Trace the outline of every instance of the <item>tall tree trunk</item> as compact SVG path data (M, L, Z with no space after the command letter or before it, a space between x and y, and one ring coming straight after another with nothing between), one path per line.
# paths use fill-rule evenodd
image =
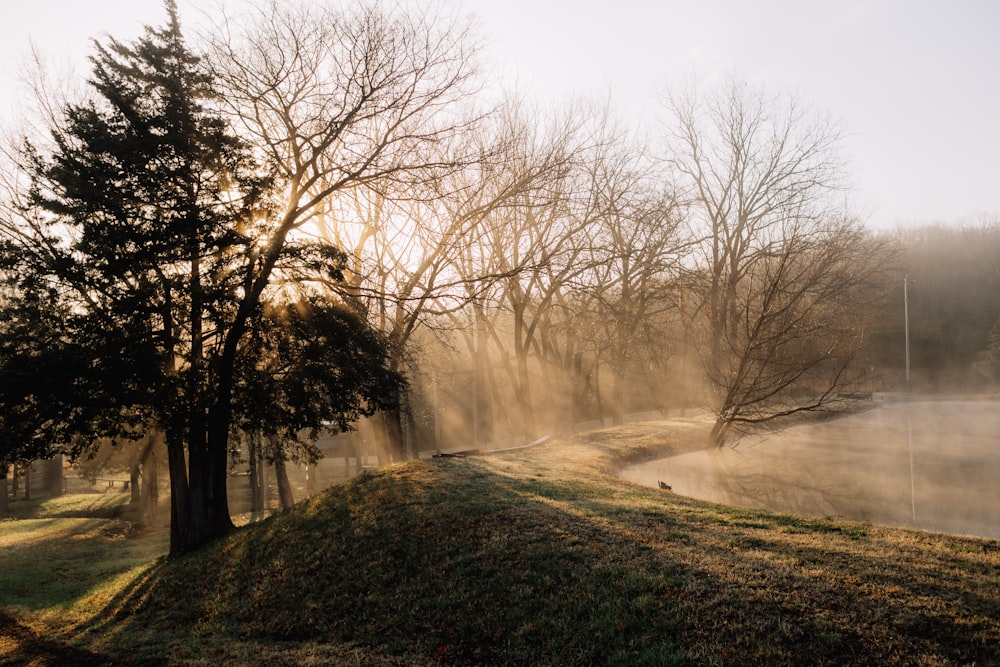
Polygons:
M476 321L474 333L475 339L473 352L475 361L475 380L473 390L474 409L473 430L473 447L478 447L483 444L491 443L495 440L493 405L490 394L487 390L491 388L488 382L489 378L488 347L486 338L485 319L481 305L476 303L475 317Z
M570 348L566 354L569 360L567 372L571 381L572 400L570 426L580 421L584 421L585 408L589 389L589 379L583 370L583 353L579 351L574 351Z
M514 343L516 363L516 395L522 414L522 428L528 440L533 440L536 436L535 408L532 396L528 366L529 343L526 339L524 316L524 306L519 304L514 310Z
M233 373L237 345L245 329L246 307L241 307L229 332L218 368L218 385L211 409L202 385L208 374L205 365L202 331L203 324L200 249L197 227L193 226L190 240L191 348L191 361L189 394L191 403L188 419L188 457L190 493L191 497L189 547L196 548L226 533L234 527L228 509L227 488L229 427L231 422Z
M283 454L279 449L277 438L272 437L271 445L273 453L276 482L278 491L280 508L285 510L294 504L294 499L291 485L288 477L286 465Z
M241 304L241 310L229 332L223 353L216 368L218 381L213 402L206 414L200 413L192 419L188 448L191 502L189 527L190 531L188 547L193 549L226 534L234 528L229 511L227 492L229 444L229 431L232 421L232 398L236 352L238 343L246 329L245 304Z
M404 425L405 416L403 412L409 396L403 396L409 391L407 386L397 388L395 405L391 408L381 412L381 420L383 428L384 446L379 457L379 464L406 460L409 447L407 440L407 431ZM403 374L404 362L400 355L394 352L390 361L390 365L393 371Z
M227 449L215 442L211 447L204 445L195 447L193 442L189 447L189 470L191 507L190 507L188 548L195 549L227 533L234 527L229 512L226 491L226 479L228 468Z
M8 487L8 464L4 463L0 463L0 518L4 518L9 516Z
M151 491L148 482L144 482L148 472L152 473L155 482L155 469L151 471L145 470L151 466L155 466L155 455L154 448L162 434L158 431L145 437L140 447L140 452L130 470L131 496L130 505L139 508L140 515L148 519L147 514L149 510L145 496L151 492L158 495L155 490Z
M503 441L512 447L517 444L516 437L506 405L504 393L498 382L493 364L487 362L484 367L485 375L485 386L484 396L486 404L483 417L483 435L487 442L498 443L501 436L499 435L501 426L505 429L505 436Z
M166 433L169 476L171 493L170 556L176 556L186 551L191 547L190 540L190 507L191 501L184 445L179 433L172 428L168 428Z
M195 549L211 539L211 525L209 508L212 502L211 489L209 482L211 472L209 468L210 464L205 442L197 443L193 437L188 444L188 470L190 509L187 527L188 538L188 547Z
M416 438L416 426L412 408L410 390L404 387L400 394L399 417L400 415L400 429L402 444L405 460L415 460L419 458L419 453L418 444Z
M142 490L140 484L141 477L140 468L140 462L136 461L130 468L130 499L129 506L139 508L142 500L141 494Z
M723 414L719 414L716 418L709 436L709 448L720 448L724 445L731 423Z
M155 448L152 444L146 451L141 463L141 472L140 481L141 485L140 500L140 513L146 525L153 527L158 525L159 490L158 471L159 462ZM154 437L154 442L160 438Z
M601 374L601 365L599 357L596 357L593 369L593 384L595 407L598 418L602 427L605 425L605 414L604 401L600 376Z
M522 429L529 440L534 439L536 435L535 408L532 396L528 366L527 350L516 349L517 383L516 395L522 415Z
M47 462L46 481L47 490L49 497L58 497L63 495L63 455L57 455Z
M612 425L619 425L624 422L625 406L625 397L626 375L624 354L620 352L615 352L612 356L612 360L611 369L612 373L611 390L611 401Z
M402 417L401 410L398 406L381 412L381 420L384 442L384 446L380 449L379 464L383 465L388 463L405 460L405 450L403 438Z
M248 442L248 484L250 495L250 508L252 516L255 520L262 516L265 509L264 496L263 463L262 447L260 437L256 435L251 435Z

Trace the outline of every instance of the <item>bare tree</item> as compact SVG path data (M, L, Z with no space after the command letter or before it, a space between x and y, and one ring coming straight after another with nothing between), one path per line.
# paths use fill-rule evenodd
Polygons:
M680 261L690 248L682 232L680 211L672 192L655 171L640 141L633 140L606 119L599 130L602 137L582 164L584 189L588 193L587 270L573 282L573 301L564 303L574 318L583 318L588 323L577 327L576 338L591 345L593 358L592 387L602 419L606 401L613 420L618 424L631 398L627 389L639 377L630 377L631 371L659 366L662 370L669 342L664 320L673 310L667 291L677 274ZM611 376L611 392L607 397L600 389L601 367L607 367ZM647 400L655 396L656 388L650 386L645 393Z
M537 437L538 379L546 384L548 399L558 394L543 347L542 330L552 318L559 295L582 270L586 246L581 241L588 222L582 194L576 191L579 164L587 147L593 140L578 108L546 119L521 109L511 109L508 121L517 137L517 152L507 159L505 169L512 173L539 173L533 187L489 214L458 270L469 279L469 291L474 335L466 335L466 343L476 363L477 393L481 391L483 377L493 371L487 365L488 357L497 361L517 408L516 418L503 414L514 439ZM477 394L476 404L486 406Z
M669 97L667 104L676 122L670 136L670 164L686 192L690 218L704 240L695 281L696 299L689 312L705 325L702 350L705 370L717 393L712 443L721 446L733 424L760 423L781 416L828 406L852 377L848 372L865 331L863 319L854 315L860 288L875 280L880 250L839 210L836 196L843 184L843 165L836 152L842 135L831 121L804 108L795 100L772 97L738 82L732 82L704 102L695 95Z
M467 163L469 156L447 152L457 144L452 140L475 119L458 111L477 86L475 51L464 26L427 13L386 12L376 6L359 4L348 10L294 3L271 3L258 9L249 19L225 20L207 35L213 71L224 86L221 97L243 132L274 165L284 192L273 221L267 221L259 240L261 276L268 275L286 242L328 209L330 200L352 191L383 193L385 189L413 187ZM246 285L247 295L260 295L269 283L256 279Z
M663 183L655 181L643 151L612 122L608 109L575 108L550 126L520 111L511 121L523 128L524 156L535 156L528 161L545 163L541 156L563 155L557 162L562 165L535 189L492 212L473 245L462 256L461 274L469 277L469 309L454 318L468 325L462 335L474 366L472 397L473 442L489 441L494 431L491 415L506 428L512 440L535 437L542 425L541 415L559 415L559 421L546 426L567 427L566 419L589 419L595 400L600 410L600 372L612 367L614 393L625 394L626 370L642 366L650 350L665 339L654 323L667 302L657 296L662 281L681 251L676 235L679 219L669 197L655 191ZM510 157L507 169L516 169L520 158ZM620 413L625 400L611 402Z
M429 14L385 12L376 5L357 5L347 11L302 3L270 3L246 22L227 21L209 33L213 67L226 88L222 96L252 141L273 161L286 186L282 220L271 235L277 237L304 224L330 196L351 188L425 179L429 172L463 167L465 155L449 155L438 149L455 147L449 140L468 126L470 119L458 113L459 105L477 89L476 54L465 27Z
M470 273L460 268L495 214L532 199L552 170L558 170L561 157L557 151L525 158L516 129L502 110L486 115L460 135L453 137L454 147L449 153L470 156L463 169L440 172L410 183L384 182L333 198L317 221L322 237L350 251L347 287L331 285L343 293L345 299L389 339L394 371L416 378L414 336L421 327L438 328L478 295L486 284L510 273ZM412 390L417 389L411 384L401 392L398 414L382 414L389 447L381 455L389 460L415 455ZM504 269L491 265L483 270L496 272Z

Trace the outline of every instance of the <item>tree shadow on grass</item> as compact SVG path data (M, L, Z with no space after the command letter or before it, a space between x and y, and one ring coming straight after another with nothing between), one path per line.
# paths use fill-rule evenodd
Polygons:
M251 640L290 648L298 642L350 642L379 655L409 655L457 664L702 664L887 664L921 656L932 662L995 661L998 626L993 557L981 555L994 542L926 537L931 546L909 545L907 533L858 529L858 525L729 509L644 489L592 481L506 476L475 460L414 463L369 474L183 558L158 564L110 603L93 629L114 646L165 645L182 637L211 641L214 647ZM937 559L932 569L922 564L931 555Z
M9 607L0 612L0 665L126 665L139 664L134 656L108 655L103 648L86 650L73 645L88 645L84 635L92 625L85 617L86 612L58 612L88 605L88 597L150 559L158 550L163 538L154 535L136 543L133 523L116 519L96 518L82 509L42 517L6 522L3 529L9 544L0 551L0 608ZM151 578L155 565L135 577L111 602L134 596ZM36 624L27 619L37 612L51 618L54 611L62 619L57 628L47 619ZM72 627L82 620L84 626ZM47 631L46 626L53 627L54 633ZM158 664L154 661L141 664Z
M96 653L74 647L62 642L45 638L0 610L0 645L5 649L0 652L0 664L12 666L17 665L30 665L60 667L70 666L79 667L101 666L115 664L127 664L109 656ZM6 648L12 644L11 650Z

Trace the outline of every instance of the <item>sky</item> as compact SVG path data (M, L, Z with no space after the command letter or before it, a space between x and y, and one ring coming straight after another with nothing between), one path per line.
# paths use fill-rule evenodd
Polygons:
M986 0L540 0L432 0L446 11L475 20L485 62L502 81L544 104L561 104L577 98L608 100L621 117L654 135L668 117L661 101L664 92L697 79L702 86L734 77L776 93L793 93L811 106L829 113L847 129L843 149L854 188L853 203L871 227L885 229L917 224L974 222L982 216L1000 217L1000 1ZM9 117L23 93L18 80L31 44L53 64L73 64L83 77L92 37L106 33L125 40L138 35L143 24L162 24L164 14L162 0L5 0L0 27L0 112ZM183 23L191 26L214 0L178 0Z

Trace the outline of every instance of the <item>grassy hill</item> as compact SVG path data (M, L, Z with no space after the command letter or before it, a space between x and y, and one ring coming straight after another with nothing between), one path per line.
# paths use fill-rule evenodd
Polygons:
M143 549L163 549L162 536L130 537L116 533L114 517L70 529L41 517L0 523L0 664L266 664L439 665L902 664L1000 664L1000 542L884 528L867 524L720 507L625 483L613 475L625 463L701 446L707 426L694 420L633 425L554 440L537 447L488 456L417 461L368 473L182 559L141 561ZM45 550L58 547L64 555L87 545L93 575L68 560L54 569L65 568L82 583L60 587L42 575ZM10 594L11 567L32 581L32 593Z

